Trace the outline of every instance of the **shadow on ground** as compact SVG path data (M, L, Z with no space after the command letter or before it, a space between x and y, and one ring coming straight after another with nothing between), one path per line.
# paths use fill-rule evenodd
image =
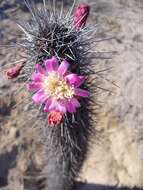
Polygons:
M121 187L111 186L96 184L91 184L81 183L79 182L75 185L77 186L72 189L75 190L141 190L141 189L136 187L132 188L126 187Z
M14 168L16 165L16 159L18 154L18 150L17 147L13 147L13 149L9 152L5 152L7 153L0 154L0 187L6 186L8 183L8 175L10 168Z

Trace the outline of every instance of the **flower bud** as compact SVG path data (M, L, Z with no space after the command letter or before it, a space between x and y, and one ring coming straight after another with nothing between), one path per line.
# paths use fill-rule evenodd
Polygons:
M19 64L15 66L4 71L5 76L6 74L7 79L12 79L17 77L20 73L20 72L24 66L23 62L22 64Z
M58 111L51 111L48 116L48 121L49 125L55 125L60 124L63 120L63 113L61 113Z
M78 28L78 30L84 27L86 23L86 21L88 17L90 9L89 5L85 4L83 4L83 3L79 5L76 10L74 14L74 24L77 30Z

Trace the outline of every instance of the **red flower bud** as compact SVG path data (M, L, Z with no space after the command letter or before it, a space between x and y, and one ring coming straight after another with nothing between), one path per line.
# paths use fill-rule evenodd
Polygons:
M20 72L24 66L23 62L22 64L19 64L15 66L4 71L5 76L6 74L7 79L12 79L17 77L20 73Z
M55 125L60 124L63 120L63 114L57 111L53 111L49 113L48 117L48 121L49 125Z
M84 27L86 23L86 21L88 17L90 9L90 6L86 4L80 4L77 8L74 15L74 24L77 30L78 28L78 30Z

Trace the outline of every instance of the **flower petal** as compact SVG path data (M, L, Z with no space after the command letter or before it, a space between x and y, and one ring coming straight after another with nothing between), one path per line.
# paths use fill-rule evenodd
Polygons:
M59 111L63 113L66 113L67 109L66 108L66 102L64 101L59 101L57 105L58 112Z
M38 72L44 75L46 74L46 72L44 68L41 68L43 67L39 64L36 64L35 67Z
M52 110L56 111L57 109L57 101L55 100L51 100L51 104L49 106L49 111L54 111Z
M75 105L73 105L71 101L67 101L66 107L67 107L68 112L73 113L77 112L76 111L76 109Z
M41 89L42 87L42 83L40 82L33 82L28 84L27 85L27 89L30 91L37 91Z
M63 76L66 72L69 66L69 64L65 59L60 65L58 69L58 73Z
M50 58L52 59L47 59L45 62L45 66L47 71L49 72L53 71L57 71L59 64L58 63L58 59L55 57Z
M31 79L35 82L42 82L44 77L45 76L39 73L35 73L37 72L33 73Z
M75 98L72 98L71 101L72 105L77 108L81 106L79 101Z
M70 74L65 77L68 81L70 84L71 85L75 85L73 86L78 87L85 81L85 77L83 76L79 76L76 74Z
M41 91L39 91L32 97L33 101L37 104L41 104L45 102L47 98L43 91L39 90Z
M68 112L72 113L76 112L76 108L80 107L81 106L79 102L76 98L72 98L72 99L66 102L66 107Z
M52 101L50 98L48 99L47 100L44 108L44 112L49 112L49 106L51 105Z
M80 89L81 88L76 88L75 91L75 95L83 97L89 97L90 93L86 90Z

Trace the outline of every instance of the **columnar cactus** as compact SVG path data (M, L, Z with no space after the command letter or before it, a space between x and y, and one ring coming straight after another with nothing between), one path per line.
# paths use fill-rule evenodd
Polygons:
M26 88L31 94L31 101L39 107L39 106L44 119L46 119L46 133L44 126L37 126L42 130L43 127L45 131L40 133L43 142L45 146L45 166L41 174L46 180L48 190L69 190L73 185L75 179L78 175L83 162L87 154L89 139L93 131L91 125L92 119L91 117L94 111L92 108L94 103L92 97L96 89L94 78L94 63L91 61L92 57L90 51L96 41L96 37L95 35L96 28L86 25L87 18L89 14L90 7L86 4L82 4L77 7L74 14L72 15L75 3L73 5L65 15L63 12L63 7L59 12L55 6L49 8L45 1L43 8L39 9L36 6L32 1L24 0L32 16L30 23L23 24L19 22L18 26L22 29L24 38L21 39L18 45L23 48L26 54L25 65L17 66L6 71L7 78L11 78L18 77L22 68L25 76L21 78L26 82Z

